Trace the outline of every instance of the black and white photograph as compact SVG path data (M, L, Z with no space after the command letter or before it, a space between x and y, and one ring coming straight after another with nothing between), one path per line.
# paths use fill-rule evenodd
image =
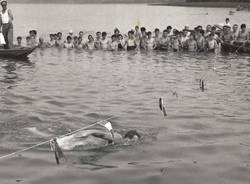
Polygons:
M0 184L250 184L250 0L0 0Z

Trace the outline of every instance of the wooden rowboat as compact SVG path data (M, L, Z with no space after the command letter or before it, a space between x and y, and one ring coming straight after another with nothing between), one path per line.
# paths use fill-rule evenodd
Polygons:
M1 48L0 51L0 58L24 58L26 57L36 49L38 47L15 47L11 49L5 49Z
M226 43L222 43L221 46L221 52L222 52L226 53L224 52L230 53L228 52L233 53L245 53L250 54L250 48L248 44L246 45L248 46L234 44Z

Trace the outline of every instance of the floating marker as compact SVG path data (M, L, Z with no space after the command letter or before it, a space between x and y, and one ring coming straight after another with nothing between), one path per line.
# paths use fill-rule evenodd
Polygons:
M162 111L164 116L167 116L166 110L164 105L163 100L161 97L159 100L159 107L161 111Z
M162 112L163 109L163 101L161 97L159 100L159 107Z
M166 110L164 106L163 105L163 110L162 111L164 116L167 116Z
M200 88L203 92L204 90L204 82L201 78L200 80Z

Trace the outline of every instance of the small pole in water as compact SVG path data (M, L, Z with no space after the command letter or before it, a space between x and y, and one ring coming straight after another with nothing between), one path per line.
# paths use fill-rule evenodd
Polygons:
M159 100L159 107L162 112L163 109L163 101L161 97Z
M200 88L203 93L204 91L204 80L202 79L200 79Z
M162 98L159 98L159 107L161 111L162 111L164 116L167 116L166 110L164 105L163 100Z

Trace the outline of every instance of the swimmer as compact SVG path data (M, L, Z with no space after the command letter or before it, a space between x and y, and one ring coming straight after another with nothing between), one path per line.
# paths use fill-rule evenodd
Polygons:
M57 39L55 41L55 46L61 48L63 48L64 44L62 37L62 33L60 32L58 32L57 35Z
M94 50L95 49L95 45L93 36L91 35L88 36L88 41L85 45L85 48L88 50Z
M148 37L146 41L146 46L147 50L154 50L156 48L156 44L154 38L153 39L152 34L149 30L149 32L147 32L147 37Z
M74 46L72 42L72 37L71 36L67 36L66 41L64 44L64 48L70 49L74 48Z
M233 40L236 41L238 34L238 25L236 24L234 24L232 30L233 28L232 32Z
M189 40L187 41L188 49L189 52L196 52L197 50L197 43L195 39L194 38L194 34L192 33L191 32Z
M37 31L36 30L32 30L29 32L30 36L31 46L37 46L38 44Z
M204 31L203 30L199 30L197 34L197 39L196 37L197 43L197 51L200 52L204 52L205 50L205 39L203 35L204 35Z
M172 26L167 26L167 30L166 28L167 32L167 35L170 36L172 30Z
M82 37L79 36L77 39L77 45L76 43L75 48L80 49L84 49L84 44L82 42Z
M135 31L134 36L135 34L135 40L137 45L140 45L141 35L139 28L139 26L135 26Z
M133 142L138 141L141 137L139 133L135 130L131 130L125 133L123 137L119 132L114 132L114 136L113 138L111 133L105 130L99 129L92 129L90 130L84 130L68 136L61 138L57 138L57 142L59 147L63 150L73 150L81 147L87 149L104 147L109 145L111 144L115 144L126 145Z
M125 50L124 47L125 43L124 42L123 37L120 33L119 38L117 42L118 44L118 51L122 51Z
M161 37L160 44L160 50L168 50L170 45L170 37L168 35L168 30L165 29L163 32L162 39Z
M23 37L19 36L17 38L17 45L18 47L22 47L22 38Z
M157 28L155 28L154 33L155 34L154 36L154 40L156 47L155 45L155 49L159 48L161 38L160 35L160 30Z
M249 33L246 29L246 24L242 24L241 27L241 29L238 34L236 42L237 41L239 43L245 43L248 39L249 41Z
M31 40L30 36L27 36L26 39L26 45L27 47L31 47L32 46L31 41Z
M223 42L228 43L232 43L230 42L234 41L234 39L233 35L231 31L231 27L229 26L225 26L227 25L223 26L223 33L221 38Z
M171 43L172 41L172 48L174 52L176 52L180 51L181 46L180 35L179 31L175 30L173 31L174 35L172 38Z
M101 43L102 45L101 40L102 35L101 32L97 32L96 34L96 38L94 43L95 47L95 49L100 50L102 47Z
M107 33L106 32L102 32L101 45L102 50L107 50L108 48L108 44Z
M79 37L75 36L73 38L73 44L74 48L78 48L78 38Z
M83 38L84 34L84 32L82 31L79 32L79 37L82 38Z
M145 27L141 27L141 32L140 45L140 49L145 50L147 49L147 37L146 28Z
M207 41L206 45L207 49L208 52L212 52L215 53L215 52L218 47L217 41L215 40L214 35L215 34L210 34L207 40Z
M206 28L204 36L207 37L211 34L212 28L212 26L211 25L207 25Z
M48 47L54 47L56 42L55 41L55 35L53 34L51 34L49 35L50 39L48 43Z
M38 47L41 48L45 48L49 47L49 44L44 42L44 39L40 37L39 40Z
M120 30L117 28L115 28L114 30L114 34L117 41L118 39L120 34Z
M108 50L111 51L117 51L118 49L118 44L116 40L116 36L114 35L111 36L111 40L112 41L108 42Z
M129 31L128 34L128 38L125 42L124 48L125 47L126 48L127 46L127 51L129 51L136 50L137 46L134 36L134 32L133 31Z

